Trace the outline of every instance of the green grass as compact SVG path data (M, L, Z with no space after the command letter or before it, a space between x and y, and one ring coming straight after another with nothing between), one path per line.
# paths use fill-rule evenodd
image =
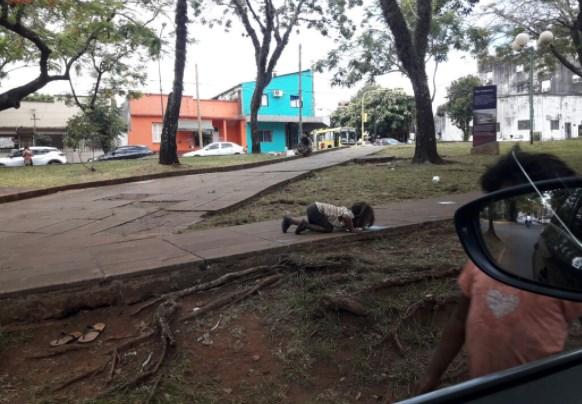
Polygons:
M362 165L356 164L335 167L318 172L306 179L289 184L278 190L253 201L234 211L210 217L204 222L194 226L193 229L244 224L280 218L284 214L303 215L307 205L316 200L349 207L355 201L363 200L375 206L402 200L427 198L479 190L479 179L488 166L494 163L498 157L494 156L470 155L470 143L440 143L438 147L440 155L450 163L439 165L423 164L419 165L411 164L410 159L414 152L414 145L387 147L377 155L382 156L392 156L403 158L392 163L378 163ZM544 152L555 154L564 160L578 172L582 173L582 140L570 140L540 143L531 146L525 143L520 144L525 151ZM507 153L514 143L502 143L501 148L502 153ZM432 183L433 176L440 176L440 182L436 185Z
M121 178L141 175L218 167L232 166L262 161L279 159L279 157L267 155L243 155L239 156L206 157L202 158L193 157L180 159L181 166L165 166L158 164L157 158L153 158L134 160L124 160L95 163L95 172L90 171L87 166L76 164L41 166L29 168L21 167L0 169L0 187L23 189L36 189L53 187L63 185Z

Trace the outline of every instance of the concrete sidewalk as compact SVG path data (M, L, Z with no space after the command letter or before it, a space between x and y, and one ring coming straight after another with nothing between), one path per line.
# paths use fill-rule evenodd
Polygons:
M200 221L204 214L235 206L270 188L306 175L313 171L344 163L377 152L379 148L361 147L338 150L260 167L218 173L192 175L62 192L37 198L2 204L0 211L0 297L13 293L46 289L106 279L162 267L170 267L204 259L206 253L192 254L179 236L174 234L179 230ZM219 251L225 251L238 243L232 236L211 233L200 237L208 237L203 241Z
M210 260L229 258L270 250L286 250L297 245L331 239L354 236L348 233L316 234L310 233L299 236L281 233L279 220L179 234L152 235L139 238L120 238L113 242L110 235L93 234L90 245L82 245L79 241L86 241L72 225L65 226L62 230L68 230L59 237L52 239L35 232L7 238L0 233L0 241L3 247L3 262L0 274L0 298L15 294L20 295L36 291L64 289L73 286L167 271L194 265ZM383 225L388 229L417 224L452 219L455 210L461 205L477 197L479 193L471 193L421 200L406 201L375 207L378 225ZM5 250L5 240L10 240L11 250Z

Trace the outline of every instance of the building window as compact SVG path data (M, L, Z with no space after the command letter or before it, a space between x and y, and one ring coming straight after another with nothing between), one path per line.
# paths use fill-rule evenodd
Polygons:
M299 96L297 95L291 95L290 98L290 106L293 108L298 108L300 107L300 103Z
M530 128L530 121L528 120L519 120L518 123L518 130L529 130Z
M161 137L163 125L160 123L155 123L153 124L152 125L152 143L161 143Z
M496 132L500 132L500 123L498 122L496 122Z
M521 83L517 84L516 88L518 93L524 93L529 91L529 85L526 81L525 83Z
M572 81L574 84L578 84L582 83L582 77L575 75L572 76Z
M559 126L560 124L559 120L551 120L550 123L550 129L553 130L559 130Z
M268 106L269 104L268 100L268 96L265 94L263 94L261 100L261 106Z
M262 142L272 142L272 132L268 130L259 130L258 133L259 141Z

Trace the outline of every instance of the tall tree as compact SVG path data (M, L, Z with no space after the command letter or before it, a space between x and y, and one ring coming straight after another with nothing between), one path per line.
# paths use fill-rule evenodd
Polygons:
M500 0L488 7L489 12L493 17L492 22L489 26L499 56L504 57L510 48L509 44L513 41L516 34L520 32L526 32L536 39L543 31L551 30L555 39L546 47L539 48L540 54L536 59L541 68L547 68L552 69L556 62L556 59L577 76L582 77L582 1L534 0Z
M447 95L448 101L446 105L446 112L455 126L462 130L463 134L463 141L468 141L470 134L470 124L473 118L473 88L482 85L479 77L473 75L469 75L453 81L447 91Z
M174 79L172 92L169 96L166 111L163 120L163 125L159 156L159 163L165 165L179 164L177 152L176 136L181 105L183 89L183 82L186 59L186 50L188 39L187 31L188 15L188 7L187 0L177 0L176 4L175 15L176 34L175 45Z
M378 0L378 7L367 7L367 13L362 25L362 32L357 38L341 43L338 48L330 53L325 61L318 64L318 68L329 68L337 71L333 83L340 84L352 84L357 81L366 78L373 81L375 77L393 72L400 72L407 76L413 87L416 111L416 144L413 163L440 163L442 160L437 152L431 94L426 70L427 62L432 59L437 67L439 63L446 61L450 49L468 49L474 46L482 46L481 34L482 30L471 27L463 21L463 16L469 13L475 0ZM379 21L388 26L388 33Z
M414 111L414 99L400 90L387 89L374 84L363 86L353 98L345 105L338 107L331 115L331 126L339 126L354 127L359 133L361 129L361 104L364 94L364 107L367 117L364 129L372 136L392 137L404 142L408 140L409 131L413 123Z
M70 147L77 148L83 143L89 146L93 149L100 148L106 153L111 150L122 133L127 130L127 126L123 118L120 110L112 100L99 99L91 108L80 112L70 119L67 123L67 132L65 138L65 144Z
M212 25L217 24L224 25L228 31L232 27L231 15L239 20L252 43L255 55L256 74L255 87L250 105L251 119L252 153L260 153L260 142L258 130L258 115L264 90L272 80L274 70L293 32L301 26L318 29L322 34L327 35L332 28L338 26L334 21L340 21L339 31L342 35L349 36L352 29L345 14L345 10L361 0L332 0L327 3L313 0L214 0L214 3L222 7L223 15L216 18L204 17L203 22Z
M18 108L22 99L40 89L50 82L70 80L74 70L82 71L86 54L99 51L103 44L123 48L125 43L133 41L136 31L143 22L132 12L141 7L150 8L158 1L144 0L89 0L81 2L73 0L64 0L57 3L53 1L20 1L0 0L0 80L4 81L10 78L10 73L22 67L38 66L39 74L26 83L10 89L0 94L0 110L11 108ZM116 39L114 44L112 38Z

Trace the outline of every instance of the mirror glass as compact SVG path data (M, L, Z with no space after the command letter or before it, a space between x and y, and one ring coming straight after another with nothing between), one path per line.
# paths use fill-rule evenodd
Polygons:
M582 291L582 188L566 189L561 189L525 194L493 202L482 208L480 212L481 234L491 259L504 271L518 277L541 284L571 291Z

